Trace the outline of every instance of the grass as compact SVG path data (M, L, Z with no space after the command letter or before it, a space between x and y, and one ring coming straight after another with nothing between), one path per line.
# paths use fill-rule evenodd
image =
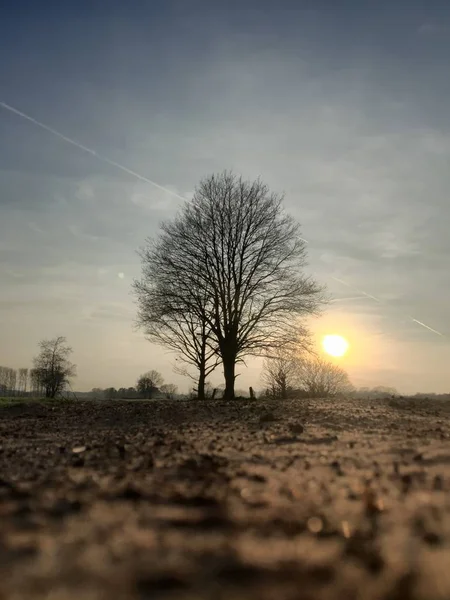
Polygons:
M2 407L20 404L37 403L50 404L62 402L62 399L51 399L40 397L21 397L16 396L12 397L0 397L0 407Z

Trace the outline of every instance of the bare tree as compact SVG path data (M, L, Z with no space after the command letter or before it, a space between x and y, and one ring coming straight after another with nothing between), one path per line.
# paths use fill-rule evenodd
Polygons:
M139 377L137 384L137 391L143 396L148 399L151 399L156 391L162 386L164 381L162 375L158 371L154 370L150 370L144 374Z
M201 282L186 288L184 269L180 270L171 267L167 270L167 243L172 244L169 239L160 239L158 245L147 239L147 246L139 252L142 263L142 279L134 281L133 287L138 303L137 325L143 330L149 340L173 350L177 354L175 371L194 380L197 385L197 396L202 400L205 396L205 383L207 378L218 365L217 345L214 341L207 317L210 302L207 295L202 290ZM190 367L196 368L196 374L192 375Z
M69 358L72 353L72 348L67 345L65 337L60 336L49 340L44 340L39 343L40 351L33 361L34 365L33 376L35 383L39 388L39 391L43 390L47 398L54 398L62 393L70 383L70 379L75 376L76 370L76 366L70 362Z
M281 349L275 350L273 354L265 359L263 367L262 379L272 397L277 398L286 399L298 385L300 368L299 357L291 352Z
M177 392L178 388L175 384L165 384L160 387L160 391L165 395L167 399L172 400Z
M6 386L5 375L6 371L5 370L6 368L2 366L0 366L0 394L3 395L6 391Z
M111 400L117 397L117 390L113 387L111 387L104 390L104 395L105 399Z
M45 390L42 383L38 370L35 368L30 369L30 383L31 391L32 395L36 397L45 395Z
M17 370L7 367L0 367L0 392L4 395L15 395L16 391L17 375Z
M18 371L18 392L25 395L27 391L28 375L28 369L26 368L20 368Z
M163 223L160 238L148 248L147 262L153 266L148 273L153 280L146 279L149 286L159 291L167 315L189 314L198 317L201 313L208 331L208 345L220 358L223 364L225 383L224 398L233 399L237 364L247 355L261 355L272 349L297 345L302 339L305 331L301 319L317 312L322 298L321 289L316 282L302 274L306 256L306 245L300 234L299 225L283 211L282 198L271 192L260 180L249 182L225 172L207 178L200 183L191 201L186 202L178 216L172 221Z
M9 372L9 389L12 396L16 395L17 375L17 371L14 369L10 369Z
M299 370L298 379L300 389L312 398L322 398L350 392L354 389L350 381L347 373L343 368L319 357L314 358L304 359L299 362Z
M8 383L8 368L3 366L0 366L0 392L3 396L7 393Z

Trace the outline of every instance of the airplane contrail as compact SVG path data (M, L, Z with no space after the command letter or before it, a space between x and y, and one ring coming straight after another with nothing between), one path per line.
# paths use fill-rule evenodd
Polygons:
M67 136L55 129L47 125L14 107L0 100L0 107L26 120L66 142L90 154L99 160L114 167L179 199L185 201L186 198L127 167L105 156ZM382 304L382 301L376 297L362 290L355 288L344 281L335 277L331 277L336 281L346 286L355 292L375 301ZM446 337L445 335L422 322L410 316L407 317L417 324L442 337ZM308 239L302 238L305 243L309 244Z
M416 319L411 316L408 316L409 319L436 334L442 337L446 337L444 334L434 329L422 322Z
M358 300L363 299L366 297L361 295L360 295L358 296L347 297L341 298L334 298L330 301L333 302L340 302Z
M57 130L41 122L27 114L0 100L0 107L26 120L43 129L66 142L90 154L103 162L115 167L132 176L180 199L185 202L186 198L146 177L107 157L63 134Z
M377 302L377 303L381 303L381 300L370 294L362 290L355 288L344 281L338 278L334 277L331 278L334 279L334 280L348 287L354 291Z
M341 279L334 277L331 278L344 285L352 290L361 294L364 296L373 300L380 304L383 304L382 300L374 296L356 288L355 288ZM409 315L404 315L410 320L422 327L442 337L446 337L444 334L413 317Z

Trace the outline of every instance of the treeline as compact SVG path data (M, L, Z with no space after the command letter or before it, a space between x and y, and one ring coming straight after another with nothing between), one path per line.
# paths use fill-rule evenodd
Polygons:
M420 399L424 399L443 400L450 401L450 393L417 393L409 397L408 395L408 397Z
M93 398L102 398L110 400L117 399L145 399L162 398L173 399L177 394L178 389L176 385L169 383L165 383L161 374L155 370L151 370L139 376L136 387L120 388L118 389L111 387L105 389L97 388L93 388L89 395Z
M354 396L358 398L375 399L379 399L389 397L395 397L400 396L399 392L394 387L382 386L377 386L372 388L368 387L360 387L355 389L350 395Z
M29 396L40 396L44 394L44 387L37 369L20 368L16 369L4 366L0 366L0 397Z

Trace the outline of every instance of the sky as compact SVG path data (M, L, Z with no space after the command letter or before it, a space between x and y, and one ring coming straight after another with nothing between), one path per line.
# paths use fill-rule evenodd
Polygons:
M173 216L184 198L190 198L200 178L228 168L250 179L260 176L275 192L284 193L286 209L301 223L303 236L308 240L308 272L326 286L332 300L321 318L310 323L318 342L323 334L336 333L348 338L351 350L340 362L357 386L391 385L402 392L449 392L450 332L450 199L450 109L450 7L440 1L268 1L101 1L56 2L8 2L0 23L0 364L17 368L31 365L39 340L63 334L73 348L73 361L79 366L75 389L132 386L141 372L154 368L186 390L189 382L172 372L173 357L147 341L134 325L136 307L131 291L132 280L141 275L137 250L149 236L156 236L160 222ZM250 361L237 380L237 387L261 387L259 361ZM212 381L221 382L220 371Z

